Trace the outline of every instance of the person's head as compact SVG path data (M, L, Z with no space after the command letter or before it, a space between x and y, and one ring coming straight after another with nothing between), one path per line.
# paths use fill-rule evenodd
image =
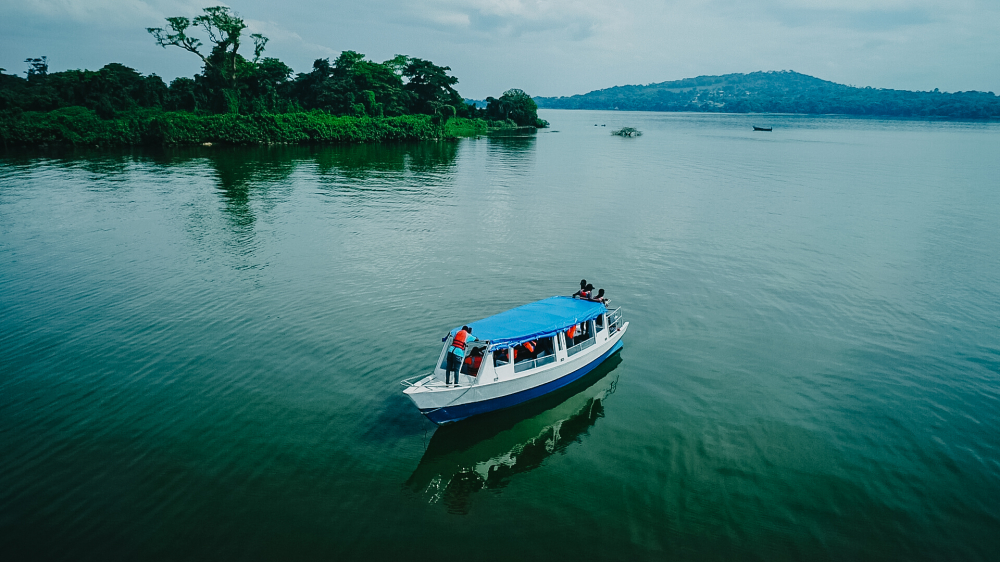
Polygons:
M592 284L587 284L584 290L591 291L595 288L594 287Z
M463 326L463 330L470 334L472 334L472 328L466 325L467 326Z
M583 278L580 282L581 291L586 289L587 281L584 279Z
M601 288L598 293L598 298L603 297L605 293L605 289Z

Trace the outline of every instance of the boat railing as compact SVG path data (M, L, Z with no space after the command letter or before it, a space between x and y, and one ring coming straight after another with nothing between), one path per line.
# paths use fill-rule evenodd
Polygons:
M607 321L609 328L609 335L616 332L620 327L622 323L622 311L621 306L613 311L607 312Z
M533 360L519 362L514 364L514 372L516 373L542 366L551 363L555 361L555 355L547 355L542 357L539 357Z
M415 381L421 380L429 376L433 376L433 372L426 373L406 378L399 382L402 386L410 387L417 386Z
M596 343L596 340L593 336L567 349L567 356L571 356L583 350L588 348Z

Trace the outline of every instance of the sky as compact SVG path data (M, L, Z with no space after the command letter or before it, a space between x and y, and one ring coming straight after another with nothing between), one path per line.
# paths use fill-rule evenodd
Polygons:
M185 0L0 0L0 66L8 73L24 73L26 58L47 55L50 70L97 69L112 61L169 79L198 73L201 61L179 48L158 48L145 28L163 26L165 16L196 16L205 6L228 5L247 21L250 30L270 38L265 55L279 58L298 72L308 72L316 58L336 57L343 50L355 50L378 62L402 53L449 67L459 79L458 90L466 98L497 97L508 88L520 88L534 96L574 95L617 85L652 83L698 76L773 70L792 70L843 84L911 90L978 91L1000 92L1000 0L617 0L374 0L347 2L336 0L235 0L226 3Z

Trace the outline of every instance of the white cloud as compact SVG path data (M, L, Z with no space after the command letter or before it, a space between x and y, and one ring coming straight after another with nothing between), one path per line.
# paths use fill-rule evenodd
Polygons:
M99 22L103 24L114 23L132 23L138 21L158 21L167 16L199 12L204 5L200 2L177 0L39 0L7 1L3 2L5 12L16 11L57 20L71 20L88 23Z
M285 48L297 48L321 57L337 56L337 51L326 46L306 41L296 32L291 31L272 21L267 21L244 19L250 33L260 33L269 39L267 48L272 49L278 46Z
M609 3L592 0L571 2L567 0L424 0L407 4L406 12L408 17L431 24L435 27L456 25L479 36L517 36L534 33L560 33L562 37L577 40L590 36L598 27L614 19L615 8Z

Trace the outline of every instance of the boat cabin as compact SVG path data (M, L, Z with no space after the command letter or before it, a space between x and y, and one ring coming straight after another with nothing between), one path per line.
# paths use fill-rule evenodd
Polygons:
M513 379L541 371L571 359L579 353L607 341L621 328L621 309L610 311L602 303L568 297L551 297L469 324L478 340L468 342L459 380L459 386L470 386ZM446 379L447 351L459 327L450 332L441 351L433 376L435 382L444 383Z

